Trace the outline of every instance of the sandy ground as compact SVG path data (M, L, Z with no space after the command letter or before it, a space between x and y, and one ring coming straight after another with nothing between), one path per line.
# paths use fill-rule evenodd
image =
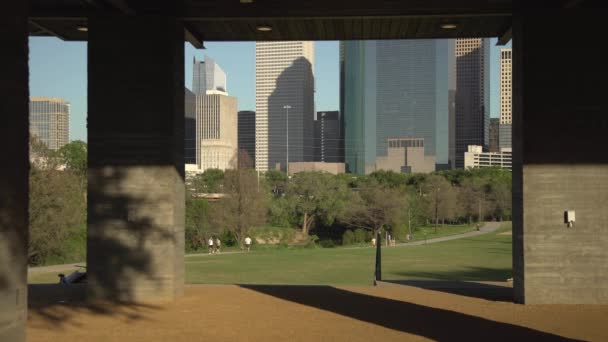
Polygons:
M608 341L608 306L568 305L542 305L526 306L509 303L510 289L506 283L461 289L456 285L429 289L425 281L408 285L383 283L376 287L284 286L187 285L184 296L174 302L166 304L127 305L79 302L72 293L71 299L58 292L57 287L30 287L30 311L28 325L28 341L149 341L402 341L406 340L533 341L579 339L583 340Z

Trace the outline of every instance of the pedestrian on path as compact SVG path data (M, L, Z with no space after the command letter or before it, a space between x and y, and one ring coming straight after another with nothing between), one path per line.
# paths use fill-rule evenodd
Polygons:
M250 250L251 245L252 241L250 237L248 235L245 239L245 244L247 252L251 251Z
M219 238L217 238L216 241L216 252L219 254L221 251L221 242Z
M211 236L208 241L208 250L209 254L213 254L214 252L214 244L213 239Z

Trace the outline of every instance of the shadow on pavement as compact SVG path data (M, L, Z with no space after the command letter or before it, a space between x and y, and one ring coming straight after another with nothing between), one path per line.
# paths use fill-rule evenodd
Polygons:
M507 283L484 283L476 282L454 281L428 280L385 280L382 282L386 283L410 286L428 290L447 293L492 301L513 302L513 290L511 284Z
M86 284L63 285L59 284L30 284L28 287L28 318L31 320L34 316L38 316L42 318L42 324L47 324L55 329L64 327L64 325L78 326L77 320L77 316L81 314L90 313L98 315L118 316L127 320L138 320L145 319L151 313L160 309L160 307L154 305L122 301L86 301Z
M362 294L327 286L283 286L261 285L241 285L241 287L281 299L331 312L388 328L435 340L504 341L573 341L572 339L521 326L494 321L453 311L436 308L390 299Z

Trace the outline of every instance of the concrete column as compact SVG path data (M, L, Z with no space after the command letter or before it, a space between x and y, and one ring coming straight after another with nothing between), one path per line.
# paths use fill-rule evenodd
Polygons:
M25 327L27 315L27 249L28 227L28 178L29 168L28 147L29 131L28 42L27 13L28 1L12 1L1 6L0 17L0 116L2 122L0 126L0 341L25 341Z
M513 176L514 246L513 255L515 300L524 303L577 303L608 304L608 141L606 137L608 130L608 65L602 44L607 34L602 11L562 10L537 12L522 10L515 13L513 24L513 136L514 158ZM563 220L565 210L575 210L576 222L570 229Z
M184 140L184 40L182 23L173 18L144 16L98 17L89 19L88 68L88 131L89 153L88 224L87 252L88 292L91 297L122 301L156 301L171 300L182 293L184 278Z

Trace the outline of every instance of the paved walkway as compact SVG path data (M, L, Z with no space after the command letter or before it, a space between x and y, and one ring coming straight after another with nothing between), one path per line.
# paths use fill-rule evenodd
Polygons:
M392 247L397 247L416 246L434 243L453 240L476 236L485 234L493 232L497 230L502 226L502 222L485 222L483 227L480 228L480 231L473 231L465 233L446 236L424 240L419 240L411 242L402 243L398 243ZM358 246L356 247L346 247L346 249L373 248L372 246Z

